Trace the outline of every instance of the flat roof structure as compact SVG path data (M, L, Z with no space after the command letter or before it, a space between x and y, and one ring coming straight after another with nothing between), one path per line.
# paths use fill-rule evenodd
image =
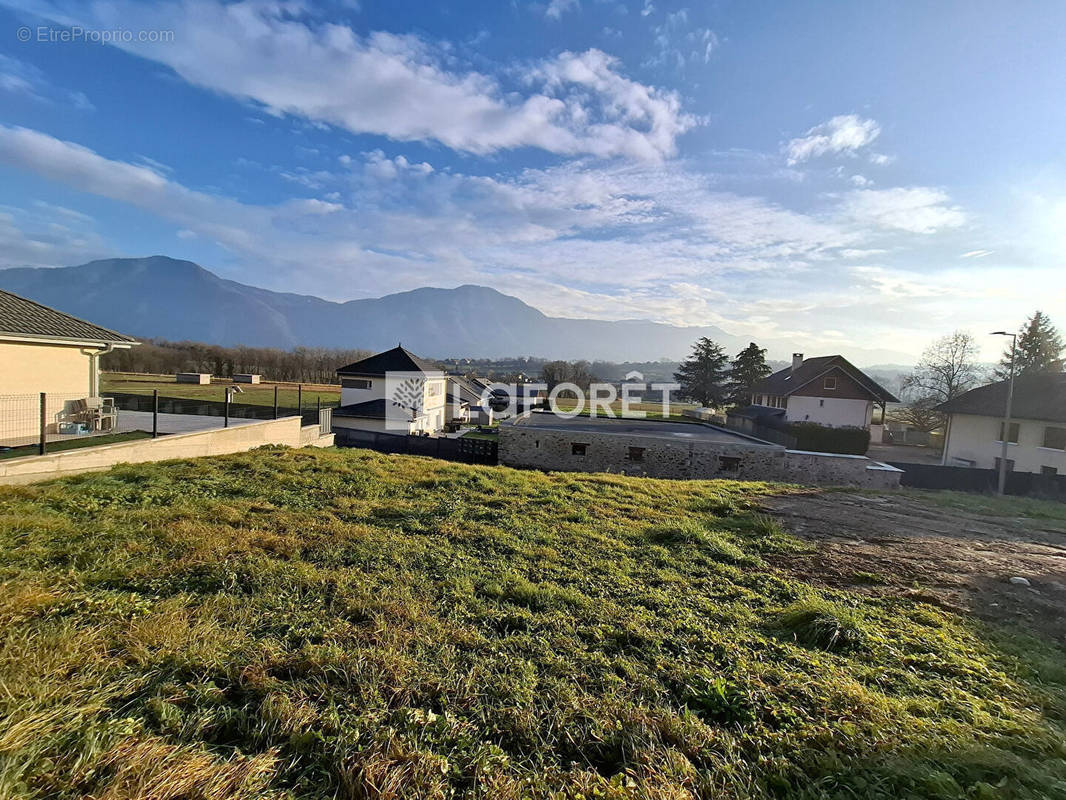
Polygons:
M650 419L614 418L579 416L569 418L548 412L533 412L528 415L516 418L512 424L520 427L572 432L583 432L599 434L636 435L679 440L720 443L777 448L782 446L706 423L673 421Z

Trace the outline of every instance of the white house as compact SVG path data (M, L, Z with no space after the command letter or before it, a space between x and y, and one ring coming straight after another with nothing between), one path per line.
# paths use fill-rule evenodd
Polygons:
M1007 468L1013 471L1049 474L1066 474L1066 372L1018 377L1015 382L1011 424L1006 433L1008 444ZM937 407L948 415L948 419L942 463L949 466L964 466L998 470L1002 450L1004 417L1009 382L1002 381L974 389Z
M447 376L437 365L420 358L400 346L338 369L341 385L341 405L332 412L332 427L397 434L434 434L442 430L447 419Z
M790 366L776 372L754 386L752 405L782 410L788 422L810 422L832 427L870 427L874 406L899 401L892 394L840 355L804 358L802 353L796 353Z

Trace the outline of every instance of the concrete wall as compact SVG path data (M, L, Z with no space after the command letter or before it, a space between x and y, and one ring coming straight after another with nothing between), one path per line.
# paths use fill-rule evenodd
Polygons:
M952 414L950 420L944 452L943 463L949 466L971 466L979 468L995 468L995 459L1001 455L1002 446L999 441L1002 418L976 415ZM1059 474L1066 474L1066 451L1042 447L1046 427L1066 427L1066 423L1052 423L1035 420L1012 420L1018 424L1018 444L1008 443L1008 460L1015 460L1014 471L1039 473L1042 467L1054 467Z
M817 397L792 395L787 400L786 417L789 422L812 422L832 427L868 427L871 420L873 403L867 400L826 397Z
M407 422L406 430L402 430L397 427L405 422L399 418L388 421L388 426L385 419L345 417L334 414L332 420L332 426L333 430L348 429L394 434L411 434L417 432L415 422Z
M299 416L253 423L228 428L174 435L94 447L87 447L38 456L0 460L0 484L20 484L86 472L105 470L119 463L139 463L217 455L244 451L271 444L299 447L309 444L327 444L332 442L318 439L318 426L313 426L314 437L309 433L305 439Z
M790 451L778 445L752 443L685 440L670 437L532 428L523 428L521 424L502 423L499 435L499 463L514 467L587 472L603 472L671 479L703 479L720 478L892 488L899 485L899 471L893 468L867 469L877 464L864 457ZM587 445L584 456L572 453L574 443ZM638 461L631 448L644 448Z

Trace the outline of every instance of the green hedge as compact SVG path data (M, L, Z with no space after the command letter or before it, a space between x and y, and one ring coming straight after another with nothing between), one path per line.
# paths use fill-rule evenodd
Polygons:
M796 449L818 452L865 455L870 443L870 434L867 429L856 427L845 427L835 428L809 422L801 422L788 425L788 432L797 439Z

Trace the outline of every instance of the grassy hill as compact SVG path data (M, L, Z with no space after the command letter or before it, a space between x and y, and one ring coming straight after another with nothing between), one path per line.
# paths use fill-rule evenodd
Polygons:
M1061 649L1003 636L920 602L815 589L767 566L766 556L799 546L756 509L759 496L783 487L725 482L679 482L482 468L362 452L266 449L222 458L131 467L29 487L0 489L0 797L99 798L589 798L1066 798L1066 670Z

